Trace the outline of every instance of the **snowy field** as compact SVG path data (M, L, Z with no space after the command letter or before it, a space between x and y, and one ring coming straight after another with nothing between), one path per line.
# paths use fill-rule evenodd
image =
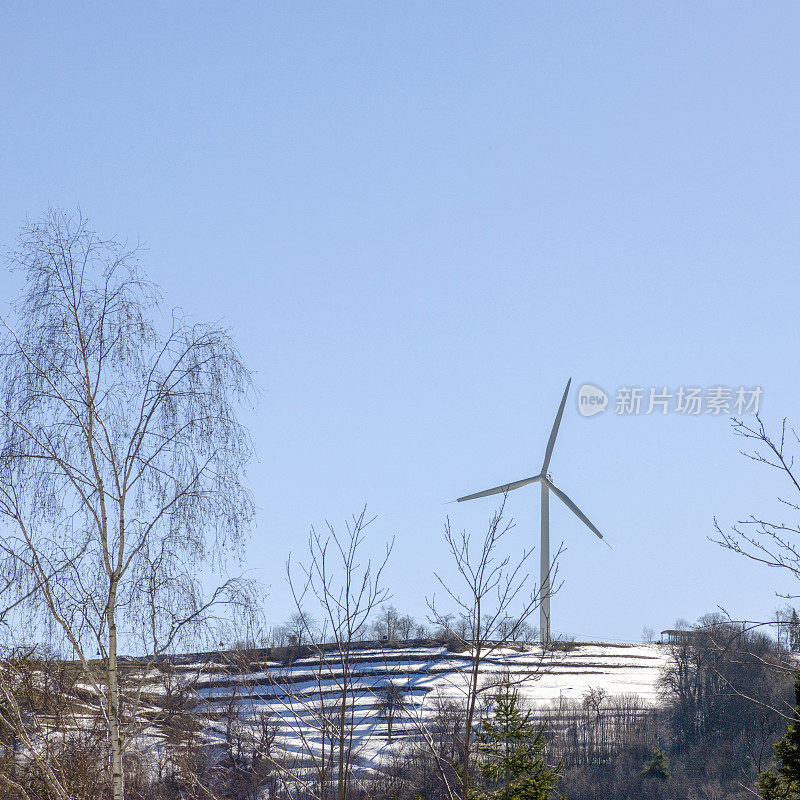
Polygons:
M376 646L355 650L352 655L352 667L355 677L353 696L354 743L362 758L373 761L389 748L420 731L420 723L430 719L442 702L464 700L469 668L468 653L455 653L440 645L381 648ZM320 746L321 709L327 705L331 711L341 690L341 674L332 653L327 664L316 657L298 658L289 664L272 661L257 662L248 672L207 662L180 665L180 671L195 676L193 684L211 719L235 706L244 719L255 723L266 715L279 727L282 746L289 750ZM664 646L590 643L569 645L563 650L545 652L537 645L499 651L491 656L480 673L481 684L494 683L506 674L534 709L546 709L563 700L579 701L591 690L602 690L611 702L614 696L635 695L646 704L658 703L657 682L667 656ZM400 689L403 701L393 720L393 745L389 744L388 723L381 711L381 700L389 683Z

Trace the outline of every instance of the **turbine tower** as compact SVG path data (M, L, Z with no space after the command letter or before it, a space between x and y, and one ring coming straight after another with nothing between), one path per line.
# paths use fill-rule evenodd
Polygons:
M600 532L588 518L569 497L554 484L548 472L549 465L565 406L571 383L571 377L567 383L549 438L541 470L538 475L458 498L458 503L500 493L504 494L532 483L539 483L541 488L541 536L540 559L540 637L543 645L550 643L550 596L551 592L550 577L551 570L549 540L549 495L551 491L599 538L610 547Z

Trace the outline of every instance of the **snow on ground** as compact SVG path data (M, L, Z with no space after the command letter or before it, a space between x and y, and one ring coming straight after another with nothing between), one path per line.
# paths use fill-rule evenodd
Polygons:
M628 645L590 643L565 645L562 649L544 652L538 645L495 652L486 662L480 676L481 682L495 681L506 673L533 707L543 710L562 700L580 701L591 689L601 689L609 696L634 694L647 703L658 702L657 682L668 655L662 645ZM354 737L362 757L373 762L388 746L388 725L379 712L381 692L390 682L400 687L405 697L405 706L396 716L393 733L396 740L415 735L421 720L430 719L439 701L464 699L468 677L469 653L454 653L441 645L386 648L370 647L354 651L352 660L355 673L354 714ZM336 702L341 677L334 652L329 652L327 664L307 655L287 665L270 661L244 672L214 664L202 669L197 691L212 711L223 712L234 697L244 717L254 721L266 712L281 725L281 741L288 750L302 747L302 740L320 745L314 718L321 704ZM196 673L198 664L185 665Z

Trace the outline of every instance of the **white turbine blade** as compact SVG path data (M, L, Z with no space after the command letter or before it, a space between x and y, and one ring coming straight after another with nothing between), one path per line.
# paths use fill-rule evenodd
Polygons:
M463 497L457 498L457 502L461 502L484 497L496 494L508 492L529 484L540 480L541 476L537 476L502 485L497 487L472 494Z
M557 435L562 417L571 383L571 377L567 384L553 425L547 447L541 472L542 476L546 474L552 454Z
M551 490L569 509L573 511L580 520L594 533L601 539L605 541L603 536L597 528L567 495L553 484L551 480L547 480L547 484Z

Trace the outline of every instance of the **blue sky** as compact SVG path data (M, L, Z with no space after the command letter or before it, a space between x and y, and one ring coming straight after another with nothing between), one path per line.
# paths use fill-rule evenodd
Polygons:
M480 531L494 507L491 501L443 506L456 496L536 473L566 378L606 388L762 385L765 419L798 418L798 295L800 90L799 12L795 3L514 3L25 4L5 9L0 35L0 242L9 247L21 223L53 206L83 210L100 234L145 242L144 265L174 306L231 326L262 391L257 408L247 415L260 457L249 473L259 510L247 563L271 588L267 614L278 621L289 612L282 567L289 549L301 550L310 524L339 523L366 502L375 514L372 543L397 536L389 577L397 607L423 617L435 570L449 574L441 532L448 512L455 526ZM708 542L715 514L723 523L772 510L785 484L742 458L724 417L578 415L572 395L550 471L614 544L608 551L563 508L551 509L554 545L564 539L563 589L553 603L553 629L584 637L637 640L644 625L660 628L723 606L736 616L763 618L780 602L773 593L794 588L784 575L742 561ZM511 495L507 508L516 521L511 549L537 543L539 498L533 486ZM15 295L16 278L1 275L3 298Z

